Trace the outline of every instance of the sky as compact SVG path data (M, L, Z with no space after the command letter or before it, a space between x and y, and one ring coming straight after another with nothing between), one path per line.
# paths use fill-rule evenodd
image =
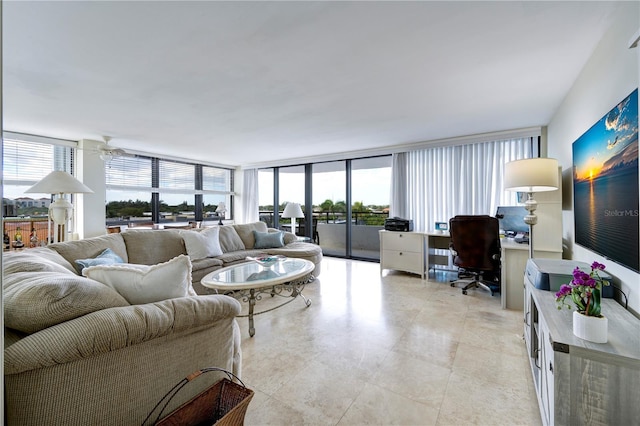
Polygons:
M354 202L359 201L366 205L390 205L391 167L386 168L352 170L352 197ZM313 195L313 204L318 205L328 199L334 202L345 201L345 171L333 171L335 172L313 173L314 184L312 189ZM304 203L304 174L292 174L280 174L280 201ZM267 178L263 175L259 179L259 206L273 205L273 180Z

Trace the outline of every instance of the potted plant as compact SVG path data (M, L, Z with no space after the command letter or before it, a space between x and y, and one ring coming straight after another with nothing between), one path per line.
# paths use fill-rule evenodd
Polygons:
M555 295L559 310L564 306L571 309L571 305L565 301L568 297L572 300L576 308L573 314L573 334L580 338L597 343L607 343L607 334L608 320L601 312L601 294L603 285L609 285L609 281L603 280L598 273L605 270L605 265L594 261L591 265L591 272L587 273L576 267L573 272L573 278L569 284L563 284Z

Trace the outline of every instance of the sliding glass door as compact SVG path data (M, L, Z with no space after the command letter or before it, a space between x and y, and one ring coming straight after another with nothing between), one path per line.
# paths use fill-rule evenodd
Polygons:
M347 221L346 186L346 161L330 162L312 164L312 184L314 219L317 219L317 229L319 243L325 255L347 257L346 225Z
M384 220L388 215L391 178L391 156L381 156L368 158L316 163L311 164L259 170L259 192L260 218L270 226L276 226L286 230L290 230L290 219L280 217L288 202L300 203L306 219L299 219L298 224L312 220L312 227L297 227L298 235L311 237L313 241L321 246L324 254L330 256L344 257L375 260L379 260L379 240L378 231L384 227ZM277 200L274 208L272 200ZM275 221L275 215L279 220Z
M384 220L388 217L389 209L391 173L391 156L385 156L351 160L351 189L352 193L351 226L351 257L371 259L379 259L379 230L384 229Z

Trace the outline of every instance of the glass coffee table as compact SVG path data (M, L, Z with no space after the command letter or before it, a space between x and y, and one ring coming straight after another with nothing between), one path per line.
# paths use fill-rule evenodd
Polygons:
M255 332L253 316L271 311L289 303L299 296L303 299L307 307L311 305L311 301L302 294L305 285L314 279L312 273L315 267L313 262L302 259L286 258L270 266L263 266L253 261L222 268L209 274L202 278L201 285L215 290L219 293L230 295L248 303L249 335L254 336ZM284 297L289 299L283 303L260 312L253 312L257 300L261 300L264 294L274 297Z

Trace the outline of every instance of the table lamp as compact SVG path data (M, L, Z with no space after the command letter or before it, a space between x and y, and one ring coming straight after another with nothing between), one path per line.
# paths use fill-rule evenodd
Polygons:
M295 236L296 222L296 218L303 218L304 216L303 212L299 203L287 203L283 212L282 217L291 219L291 231Z
M68 173L63 171L52 171L38 182L26 190L25 193L35 193L54 194L54 201L49 206L49 220L53 221L55 226L54 235L54 242L65 241L67 222L71 219L73 211L73 206L69 201L64 198L64 194L85 193L93 193L93 191Z
M219 202L217 207L215 211L218 217L219 217L219 221L218 225L223 225L222 218L225 217L226 209L226 207L225 202Z
M531 159L518 160L510 162L505 165L504 174L505 190L511 191L526 192L528 197L525 203L525 208L529 213L524 218L524 222L529 225L529 258L533 258L534 251L533 227L537 222L537 217L534 213L537 207L537 203L533 198L533 192L540 192L558 190L558 163L556 159L546 158L533 158Z

